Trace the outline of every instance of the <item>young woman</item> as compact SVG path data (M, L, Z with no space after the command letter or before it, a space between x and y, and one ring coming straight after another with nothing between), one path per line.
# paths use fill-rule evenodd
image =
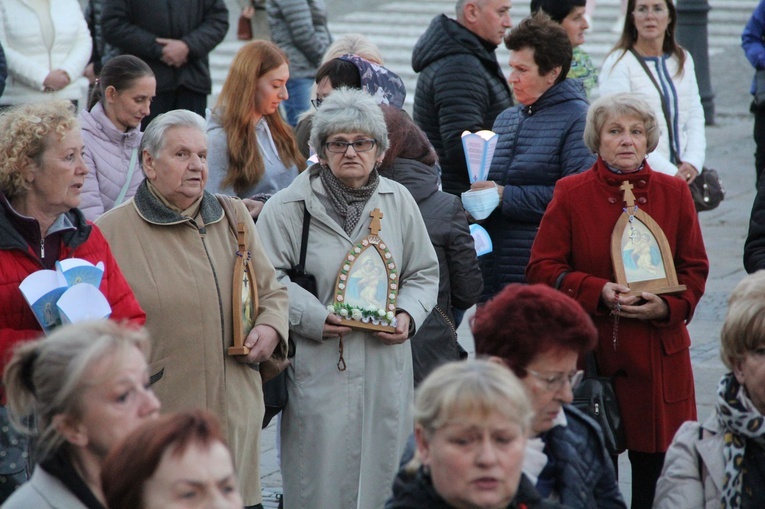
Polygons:
M84 159L89 171L83 183L81 208L87 219L93 221L105 212L133 196L144 177L140 165L141 120L150 113L151 102L156 92L156 80L150 67L139 58L129 55L121 55L110 60L105 64L93 90L88 107L80 113L83 141L85 146Z
M289 97L286 86L289 76L288 60L284 52L269 41L254 41L244 46L235 57L215 108L208 116L207 126L209 175L207 185L208 191L248 198L257 197L261 202L248 203L253 218L257 218L263 203L269 196L290 184L305 167L305 159L299 151L292 130L283 119L278 110L280 104Z

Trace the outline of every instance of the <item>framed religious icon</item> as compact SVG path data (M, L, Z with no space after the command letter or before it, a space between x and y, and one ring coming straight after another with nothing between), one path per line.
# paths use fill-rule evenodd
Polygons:
M340 316L342 324L353 328L386 332L395 332L396 320L396 302L399 286L398 273L395 261L388 247L379 235L383 214L378 208L371 211L370 234L352 247L343 260L336 279L333 304L328 306L329 311Z
M258 295L255 274L250 252L247 248L245 225L240 221L237 225L237 238L238 248L235 261L233 280L232 300L233 314L233 346L228 348L228 355L247 355L250 349L243 345L245 339L255 325L258 307Z
M624 212L617 221L611 237L611 257L617 283L630 287L629 295L638 295L644 291L657 294L683 292L687 287L678 283L672 253L665 235L658 223L648 214L635 205L635 198L631 190L633 186L626 180L621 187L624 192Z

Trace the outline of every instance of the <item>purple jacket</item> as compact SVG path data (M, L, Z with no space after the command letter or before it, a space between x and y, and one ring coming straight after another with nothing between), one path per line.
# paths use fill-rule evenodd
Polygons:
M83 109L79 115L85 152L84 159L89 169L82 191L80 208L88 220L93 221L105 212L113 208L127 177L133 149L139 150L140 142L143 134L137 127L121 133L106 115L100 102L89 111ZM136 161L130 185L123 201L133 196L144 177L139 152Z

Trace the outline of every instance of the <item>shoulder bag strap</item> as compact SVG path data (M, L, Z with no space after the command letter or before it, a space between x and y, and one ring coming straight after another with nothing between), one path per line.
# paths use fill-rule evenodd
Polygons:
M304 203L304 214L302 230L301 243L301 249L299 263L296 268L301 271L305 271L305 262L307 251L307 244L309 232L310 220L310 214L307 209L307 207Z
M121 190L114 204L115 207L122 203L131 183L137 161L137 156L138 150L135 146L132 151L128 172L126 177L126 181Z
M663 113L667 127L668 132L670 152L677 166L681 161L679 155L675 152L674 134L671 121L671 117L669 113L667 102L657 81L643 59L632 47L629 51L633 54L655 87L659 95L662 106Z
M233 199L227 195L219 194L215 194L215 196L221 205L224 211L226 217L230 228L236 240L238 233L237 227L238 215L236 209L233 205Z
M594 353L590 351L585 356L585 365L584 374L585 378L594 378L598 377L597 367L595 358Z

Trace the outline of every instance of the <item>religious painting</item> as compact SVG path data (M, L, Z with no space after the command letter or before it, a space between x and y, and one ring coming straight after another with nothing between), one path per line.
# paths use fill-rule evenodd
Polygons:
M258 302L258 297L255 273L250 252L247 248L246 236L244 223L238 222L237 227L237 236L238 248L235 254L232 297L233 313L233 346L228 348L228 355L247 355L250 349L244 346L244 341L254 326L257 318Z
M373 219L370 224L370 234L352 247L343 260L336 279L334 298L334 302L327 307L330 312L339 315L343 325L360 329L389 332L394 332L396 324L396 302L399 286L398 273L395 261L388 247L378 234L381 228L381 220L383 215L378 208L370 213Z
M633 186L626 180L621 187L624 193L624 210L617 221L611 237L611 256L616 282L630 288L629 295L638 295L644 291L656 294L684 292L686 287L678 282L672 254L667 238L660 226L649 214L639 208L635 203L635 197L631 190Z

